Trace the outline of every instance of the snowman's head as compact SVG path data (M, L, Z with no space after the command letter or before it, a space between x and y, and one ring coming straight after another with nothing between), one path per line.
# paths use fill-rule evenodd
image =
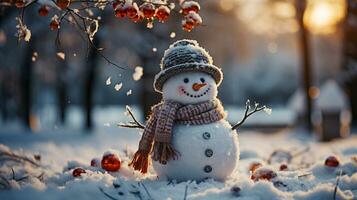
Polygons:
M180 73L170 78L164 83L162 91L163 97L164 100L168 100L173 101L184 104L195 104L215 99L217 95L217 85L214 79L210 74L202 72L186 72L184 73Z

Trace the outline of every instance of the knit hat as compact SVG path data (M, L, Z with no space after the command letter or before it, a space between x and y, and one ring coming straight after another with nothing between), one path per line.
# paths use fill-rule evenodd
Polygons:
M186 39L177 41L171 45L165 52L160 65L161 70L155 77L154 84L154 88L156 92L162 93L162 88L164 83L171 77L179 73L186 72L205 72L211 75L214 79L217 85L221 85L220 84L223 78L223 74L220 68L214 65L213 64L213 60L206 50L199 46L198 42L194 40L189 40Z

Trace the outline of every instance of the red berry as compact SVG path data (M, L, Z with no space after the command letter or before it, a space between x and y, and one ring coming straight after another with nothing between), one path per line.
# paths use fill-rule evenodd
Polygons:
M57 19L53 19L50 24L50 28L51 30L55 30L59 29L60 25L59 27L59 23Z
M86 173L87 172L83 169L81 168L77 168L75 169L74 169L72 173L73 177L77 177L81 176L82 173Z
M57 0L56 2L57 6L61 8L62 9L67 9L68 8L70 4L70 0Z
M135 17L138 13L138 9L136 5L133 5L129 6L125 8L126 14L130 19L135 18Z
M255 170L263 166L262 165L262 164L258 162L254 162L252 163L251 163L249 167L249 171L253 173L255 172Z
M118 18L124 18L126 15L126 10L120 5L118 5L115 10L115 16Z
M147 3L145 3L140 6L140 10L143 14L145 18L149 19L153 17L154 17L155 13L155 6L151 3L145 2Z
M338 161L337 157L333 156L328 156L330 157L326 158L325 163L326 166L331 167L335 167L339 166L339 159Z
M188 31L186 32L190 32L195 26L194 23L190 20L183 20L182 22L182 26L183 30Z
M274 178L278 176L277 175L276 172L275 172L269 168L263 167L258 168L253 174L252 173L251 179L255 181L263 180L267 180L269 181Z
M118 171L120 169L121 163L121 162L119 158L116 154L108 154L103 156L101 163L102 168L106 170L107 171Z
M38 11L39 15L42 16L47 16L49 12L50 8L48 6L44 5L43 7L42 5Z
M189 14L191 10L192 11L196 13L198 13L200 9L200 5L197 2L193 1L184 1L181 5L182 10L182 14L185 15Z
M132 18L131 19L132 21L136 23L144 19L143 13L139 11L138 11L137 15L136 15Z
M288 166L285 164L281 164L279 168L280 171L283 171L288 169Z
M161 22L162 22L166 21L169 17L170 13L170 9L166 6L162 6L164 5L160 6L157 10L155 15L157 19Z
M25 7L26 3L26 1L24 0L17 0L15 1L15 5L17 8L21 8Z
M118 6L120 2L118 1L113 1L112 6L114 10L115 10L117 6Z
M194 26L197 26L201 24L202 23L202 19L199 14L198 14L194 12L190 12L189 14L185 16L186 21L191 21L189 22L194 24Z

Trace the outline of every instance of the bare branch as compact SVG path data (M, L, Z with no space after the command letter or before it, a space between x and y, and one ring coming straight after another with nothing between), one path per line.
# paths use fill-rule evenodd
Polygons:
M101 192L107 197L112 200L117 200L119 199L115 198L104 191L104 189L100 187L98 187Z
M342 175L342 169L341 169L338 177L337 178L335 186L333 195L333 199L336 200L337 195L338 187L340 180L340 179Z
M3 160L7 160L20 161L24 161L29 163L33 165L39 167L37 166L41 166L39 164L28 158L27 157L18 155L13 153L5 152L1 152L0 155L0 159Z
M148 199L153 200L152 196L151 195L146 187L143 182L140 182L140 183L143 187L148 196Z
M263 110L267 108L265 105L260 107L258 103L255 103L254 109L252 111L251 109L250 100L247 100L246 102L246 106L244 115L241 121L240 120L237 124L233 125L231 129L234 130L241 126L245 121L248 117L255 113Z
M184 200L187 200L187 196L188 192L187 194L188 189L188 185L186 185L184 195Z

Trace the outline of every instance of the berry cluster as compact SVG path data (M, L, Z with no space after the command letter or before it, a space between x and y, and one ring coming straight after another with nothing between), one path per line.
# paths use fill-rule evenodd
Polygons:
M148 20L148 26L154 22L155 19L162 23L166 22L169 18L172 11L175 7L175 3L168 3L167 1L153 0L148 0L140 1L140 4L135 2L137 0L108 0L101 3L103 6L111 5L114 11L115 17L121 19L126 17L136 23L144 20ZM200 10L200 5L198 2L190 0L180 0L178 4L180 9L179 12L183 15L182 26L183 30L189 32L196 27L202 24L202 19L198 13ZM56 6L61 10L65 11L71 7L76 8L74 0L55 0ZM41 5L37 13L41 16L48 16L51 8L49 5ZM29 4L30 4L31 0L15 0L11 2L18 8L23 8ZM59 29L61 23L57 16L56 18L52 17L50 24L50 29L53 30ZM80 2L87 2L85 0ZM89 4L92 1L88 1Z
M202 19L198 13L200 9L200 5L197 2L193 1L184 1L180 3L181 8L181 12L184 17L184 18L182 21L182 27L185 31L189 32L194 28L202 24Z
M136 2L132 2L131 0L115 0L112 4L116 18L122 18L127 17L136 23L145 19L152 23L156 18L160 22L165 23L163 22L167 21L174 6L168 6L165 4L161 4L150 2L145 2L139 6ZM192 1L181 1L180 4L181 9L180 11L184 17L182 21L182 26L183 30L190 32L194 28L201 24L202 24L202 20L198 13L200 9L199 3Z

